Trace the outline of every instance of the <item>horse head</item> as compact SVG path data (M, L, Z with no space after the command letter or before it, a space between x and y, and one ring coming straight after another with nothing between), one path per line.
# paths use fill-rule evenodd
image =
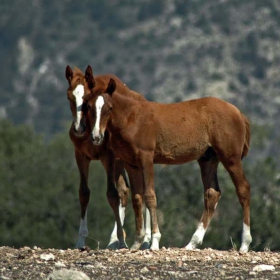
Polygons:
M91 128L91 137L94 145L101 145L104 138L106 127L111 115L111 111L113 107L112 99L112 95L116 88L116 82L111 78L108 84L107 89L103 90L99 87L95 87L90 84L89 83L89 87L91 91L91 95L86 95L83 97L85 106L83 107L86 111Z
M85 131L85 120L83 117L82 109L83 103L83 99L84 95L91 93L90 92L88 84L88 79L91 86L94 85L94 79L92 74L92 70L90 66L86 69L85 76L81 70L77 68L73 71L68 64L65 71L65 76L69 84L67 91L67 97L70 103L70 108L72 113L74 129L77 134L83 134ZM89 80L88 78L89 74L92 78Z

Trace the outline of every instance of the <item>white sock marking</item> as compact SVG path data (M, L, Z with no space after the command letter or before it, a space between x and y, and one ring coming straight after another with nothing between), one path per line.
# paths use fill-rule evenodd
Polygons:
M205 229L203 225L203 223L199 223L199 224L189 243L185 248L188 250L192 250L196 248L198 244L199 245L202 244L203 239L207 228Z
M103 106L105 102L104 103L104 98L101 96L100 95L97 99L95 104L96 108L96 120L92 134L93 138L100 136L100 125L101 111Z
M244 252L248 252L250 243L252 242L252 239L250 231L250 226L249 226L244 223L243 224L242 241L241 248L240 246L240 251L246 253Z
M76 109L77 111L76 113L75 128L77 132L79 129L81 117L82 114L81 109L83 102L84 90L84 86L82 85L78 85L73 92L74 97L75 95L76 103Z
M83 248L85 245L85 239L88 235L87 218L87 210L84 218L83 220L81 217L80 222L80 226L78 236L78 240L76 246L78 248Z
M143 243L144 242L150 243L152 237L151 236L151 221L150 212L146 206L144 206L145 208L145 235Z
M113 243L119 241L117 235L117 224L115 221L114 228L111 234L110 239L108 246ZM123 226L125 217L125 207L122 206L120 201L119 208L119 212L121 223L122 227Z

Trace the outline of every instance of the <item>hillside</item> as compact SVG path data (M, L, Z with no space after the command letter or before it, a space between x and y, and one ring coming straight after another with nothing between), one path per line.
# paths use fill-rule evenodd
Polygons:
M262 1L241 0L227 1L206 0L188 1L177 0L129 1L92 1L86 0L81 3L76 1L35 1L20 0L16 2L3 0L0 5L0 45L1 75L0 116L9 118L16 123L28 123L35 127L36 131L45 134L48 139L55 133L62 131L71 119L66 96L66 82L64 75L66 65L77 66L84 70L89 63L97 74L111 72L118 76L133 89L139 91L149 99L161 102L171 102L211 95L225 99L237 105L250 119L253 125L253 154L270 155L279 155L278 148L280 137L279 124L280 90L279 75L280 50L279 46L280 36L279 26L280 16L280 3L274 0Z

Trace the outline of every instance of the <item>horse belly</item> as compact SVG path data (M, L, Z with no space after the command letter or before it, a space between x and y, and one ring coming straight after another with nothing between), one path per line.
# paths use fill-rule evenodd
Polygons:
M178 149L174 149L167 151L167 150L156 153L155 154L154 159L154 163L157 164L170 164L168 165L177 164L183 164L191 161L196 160L202 156L206 148L205 147L201 148L197 148L185 147L185 149L183 148Z

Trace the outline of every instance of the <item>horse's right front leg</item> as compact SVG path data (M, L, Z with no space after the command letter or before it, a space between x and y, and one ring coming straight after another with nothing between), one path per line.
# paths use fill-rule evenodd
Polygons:
M121 224L121 226L123 226L125 217L125 210L126 210L129 193L129 189L128 184L125 173L124 164L121 160L116 160L114 166L114 182L109 183L112 185L115 182L119 198L120 203L119 206L119 213ZM120 244L117 232L118 229L117 222L115 222L114 228L111 234L109 243L106 248L112 249L127 248L127 246L125 242L121 244ZM123 231L124 235L124 239L125 237L125 232ZM111 176L110 179L107 180L112 180Z
M142 167L141 165L142 170L144 191L143 193L144 195L146 207L148 208L150 215L151 223L151 227L152 237L150 249L153 250L158 250L159 248L159 242L161 238L161 234L159 230L156 210L157 208L157 202L154 183L154 171L153 160L154 156L153 153L147 152L142 152L140 156Z
M107 248L115 249L126 248L128 247L125 241L125 234L122 227L124 219L125 209L121 204L119 194L115 186L115 164L116 164L114 155L111 150L107 150L106 155L100 159L106 171L107 175L107 198L110 205L113 210L115 217L115 227L111 235L111 239ZM117 234L117 238L114 237L115 233Z
M143 212L143 180L143 176L141 170L137 168L126 165L125 168L128 174L131 188L131 195L134 213L135 215L135 222L136 230L135 239L133 244L131 248L131 250L139 250L141 245L142 245L145 235L144 225Z
M75 247L80 249L85 247L85 239L88 235L87 218L87 209L90 197L90 191L88 187L88 176L90 160L85 156L77 151L75 151L75 155L76 161L80 174L80 180L79 197L81 213L80 225L78 235L78 240Z

